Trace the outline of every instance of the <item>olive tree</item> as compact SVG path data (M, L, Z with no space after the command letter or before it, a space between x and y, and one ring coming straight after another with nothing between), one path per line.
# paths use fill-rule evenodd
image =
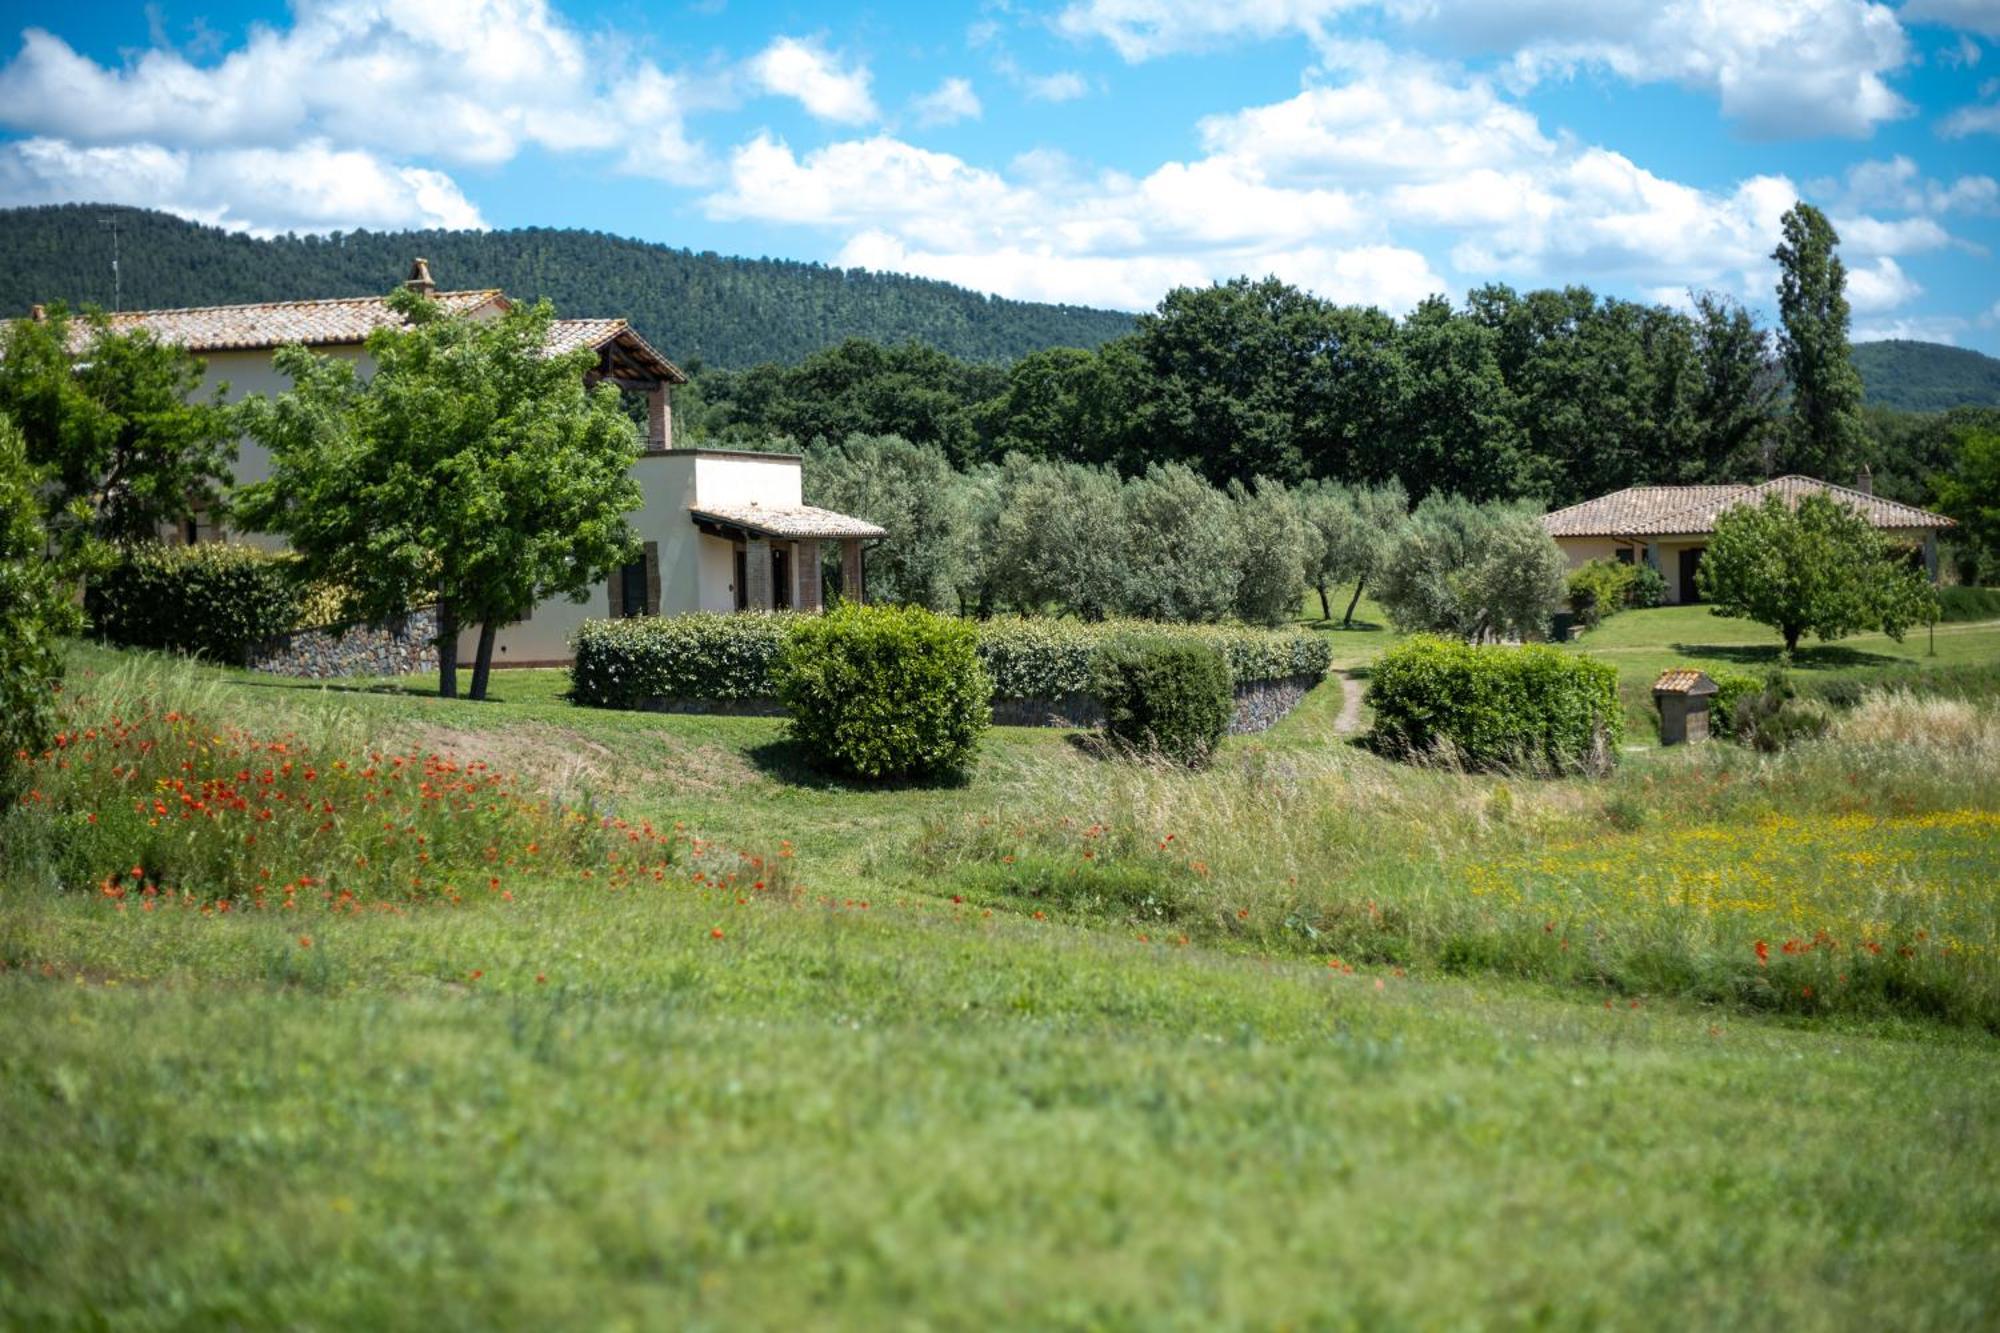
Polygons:
M1297 616L1308 585L1308 571L1319 563L1322 547L1320 531L1307 520L1300 497L1276 480L1259 476L1253 490L1232 479L1227 491L1237 521L1240 577L1235 594L1236 614L1247 623L1279 625Z
M1351 581L1354 585L1342 623L1351 626L1356 607L1366 587L1377 576L1408 517L1408 497L1399 481L1379 486L1344 486L1329 482L1320 482L1300 494L1306 516L1318 533L1320 540L1310 579L1321 601L1322 619L1331 620L1329 587Z
M1121 609L1132 615L1168 621L1211 622L1221 620L1233 611L1242 560L1242 540L1229 500L1184 464L1151 465L1143 476L1127 481L1121 497L1125 531L1126 573Z
M988 555L994 583L1000 599L1023 613L1063 610L1089 620L1102 619L1119 608L1123 593L1124 547L1120 479L1107 468L1038 461L1018 452L1006 457L1000 471L1000 505Z
M1697 588L1716 616L1751 619L1777 629L1789 654L1808 631L1826 642L1865 629L1878 629L1894 638L1936 614L1936 592L1912 561L1853 507L1826 494L1800 496L1795 507L1781 495L1769 494L1761 504L1736 506L1720 515L1697 572Z
M1457 496L1431 495L1418 505L1389 551L1377 582L1377 596L1400 631L1444 633L1475 642L1490 638L1532 638L1541 634L1566 591L1566 561L1533 508L1505 502L1477 504Z
M859 517L886 529L890 535L872 550L869 562L870 599L942 610L955 609L970 568L971 516L963 483L941 446L911 443L896 435L854 435L835 445L819 439L805 452L803 484L807 502Z

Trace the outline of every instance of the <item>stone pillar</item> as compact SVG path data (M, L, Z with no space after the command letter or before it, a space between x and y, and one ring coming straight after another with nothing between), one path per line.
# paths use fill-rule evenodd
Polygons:
M662 451L672 448L670 390L667 385L662 384L647 393L649 416L646 446L649 450Z
M842 594L845 600L858 605L866 602L861 538L842 538L841 542L842 554Z
M803 612L819 612L822 608L820 543L816 540L801 540L795 544L794 571L796 590L793 599L794 607Z
M1935 585L1939 579L1939 553L1936 532L1933 530L1926 533L1923 546L1923 558L1929 580Z
M746 542L746 558L747 608L753 611L769 611L773 609L771 544L767 539L754 537Z

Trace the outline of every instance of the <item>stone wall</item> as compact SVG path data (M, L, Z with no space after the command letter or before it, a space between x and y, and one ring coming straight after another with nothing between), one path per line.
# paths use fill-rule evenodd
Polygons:
M1312 676L1242 683L1235 688L1236 710L1229 729L1231 734L1251 734L1268 729L1289 713L1322 678ZM1102 708L1091 695L1077 693L1051 699L995 698L991 705L995 725L1094 728L1103 722ZM781 716L784 709L773 699L716 700L653 697L643 705L645 711L692 714L750 716Z
M399 623L378 627L358 623L297 631L268 641L252 650L246 663L251 669L287 676L314 679L397 676L437 670L436 637L438 630L435 608L425 608L414 612Z

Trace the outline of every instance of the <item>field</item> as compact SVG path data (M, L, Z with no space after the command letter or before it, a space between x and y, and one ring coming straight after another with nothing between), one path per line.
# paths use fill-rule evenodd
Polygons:
M1609 781L1537 781L1397 767L1341 742L1337 680L1267 736L1230 742L1214 772L1189 776L1100 759L1059 732L999 729L965 785L882 789L814 778L767 719L636 716L571 708L557 672L502 673L490 705L435 700L420 682L335 691L79 647L65 744L6 822L1 900L0 1323L22 1327L908 1326L912 1327L1991 1326L2000 1307L2000 721L1987 705L1887 696L1864 701L1829 742L1769 758L1726 747L1632 753ZM1678 610L1621 615L1585 643L1638 681L1664 656L1702 662L1748 627ZM1990 623L1938 645L1974 668L2000 656ZM1388 630L1340 631L1341 665L1363 671ZM1903 668L1847 658L1805 668L1889 679Z

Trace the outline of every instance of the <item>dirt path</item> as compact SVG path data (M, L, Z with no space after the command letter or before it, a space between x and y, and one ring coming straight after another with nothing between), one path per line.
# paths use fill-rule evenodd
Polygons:
M1363 697L1365 690L1364 684L1343 672L1338 677L1343 696L1342 706L1334 724L1335 735L1346 736L1356 734L1361 730Z

